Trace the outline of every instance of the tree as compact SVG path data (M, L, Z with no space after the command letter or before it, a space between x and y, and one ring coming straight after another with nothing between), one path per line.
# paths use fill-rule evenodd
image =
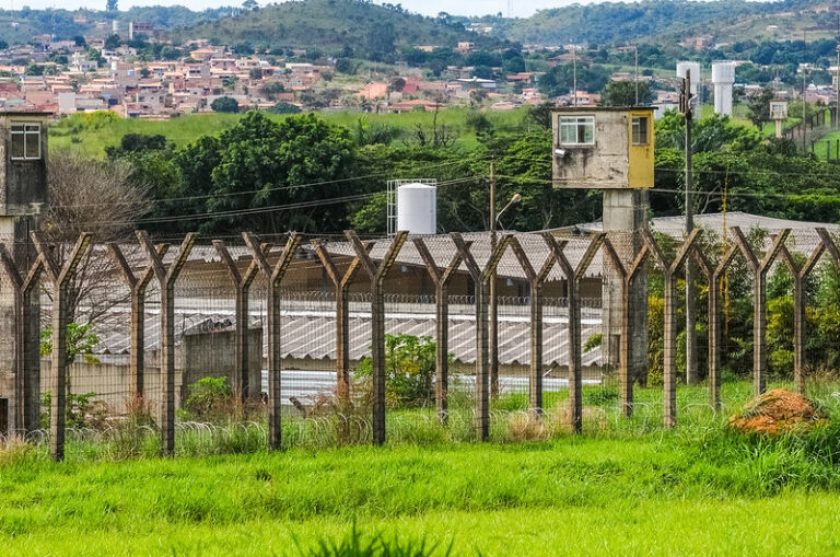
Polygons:
M610 81L606 86L603 92L601 102L603 106L641 106L648 105L653 102L654 96L651 90L648 82L620 81ZM638 89L638 101L637 98L637 87Z
M367 49L368 55L371 60L382 62L387 61L393 57L395 50L396 35L393 24L389 22L384 24L373 26L369 32L367 38Z
M249 78L252 80L259 80L263 78L263 74L262 69L258 67L253 67L249 72Z
M552 97L568 94L572 91L574 81L576 77L578 90L583 90L592 92L602 90L609 80L609 74L602 66L590 64L584 61L578 61L576 72L572 63L561 64L551 69L540 79L539 88L545 94Z
M96 162L74 155L55 152L50 154L48 165L50 203L42 221L42 228L47 240L61 247L60 258L65 257L68 250L83 231L93 233L97 242L120 241L129 237L135 222L149 211L151 204L145 188L131 180L131 167L123 161ZM124 296L100 279L110 268L101 255L90 249L81 264L71 286L68 301L69 321L84 325L95 321L116 304L124 300Z
M248 210L249 214L220 217L207 220L201 229L210 231L250 229L271 232L291 230L309 230L328 231L339 230L347 224L347 203L319 203L323 201L359 193L367 188L366 182L352 182L355 164L353 145L346 129L332 126L313 114L290 116L276 123L261 113L251 111L234 126L224 131L216 141L205 140L199 148L191 147L189 156L182 157L185 187L189 192L195 180L200 191L209 171L210 192L203 208L208 213ZM297 204L292 211L279 209L290 204ZM322 184L316 187L307 184Z
M284 102L278 102L267 111L276 114L296 114L302 112L301 108L298 106L290 103Z
M237 113L239 109L238 101L231 97L227 96L223 96L215 99L211 104L211 108L214 112L227 113Z
M770 117L770 109L769 105L774 97L774 91L768 85L756 93L747 97L746 103L749 113L749 118L757 128L761 128L765 122L769 121Z
M242 6L243 10L248 11L254 11L258 9L259 7L258 3L254 0L245 0L242 4Z
M130 133L124 135L121 139L119 147L106 147L106 153L111 160L124 156L130 153L140 152L148 150L159 150L166 149L168 145L167 139L164 135L156 134L151 135Z
M118 11L118 0L106 0L106 12L110 13L114 13Z
M107 50L113 50L119 48L121 43L119 35L115 34L111 34L105 39L104 44L104 48Z

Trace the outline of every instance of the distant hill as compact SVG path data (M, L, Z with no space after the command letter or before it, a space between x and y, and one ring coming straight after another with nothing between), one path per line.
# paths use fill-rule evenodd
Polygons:
M805 31L808 40L833 37L837 35L840 4L835 0L789 0L774 2L749 2L741 0L694 1L679 0L646 0L633 3L603 3L587 5L577 4L561 8L542 10L530 18L513 20L494 19L496 33L508 39L526 44L557 45L572 43L585 44L603 44L633 42L654 42L663 44L706 35L716 42L732 42L752 39L801 40Z
M462 24L444 19L427 17L406 11L399 5L377 5L361 0L303 0L275 4L239 15L179 30L179 38L206 38L222 44L248 43L255 48L304 48L337 53L343 50L348 55L375 60L396 49L420 45L455 47L460 40L474 42L481 46L495 46L503 42L498 38L478 35L466 30Z
M0 39L10 44L22 44L30 42L35 35L47 34L57 39L71 39L76 36L97 37L102 38L111 32L111 20L117 20L122 34L127 35L128 21L139 22L153 25L156 30L163 32L175 27L181 27L215 19L235 13L239 9L229 8L210 9L200 12L193 11L183 6L154 6L152 7L133 7L129 10L113 13L102 11L81 9L72 11L63 9L36 10L25 7L17 11L0 10Z

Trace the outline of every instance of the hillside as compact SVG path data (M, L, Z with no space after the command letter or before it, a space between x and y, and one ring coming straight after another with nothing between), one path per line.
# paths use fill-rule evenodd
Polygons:
M200 12L191 10L182 6L154 6L152 7L133 7L125 11L110 13L102 11L81 9L77 10L55 9L37 10L26 7L18 11L0 10L0 39L10 44L24 44L30 42L35 35L49 34L57 39L71 39L80 34L89 38L104 38L110 31L110 25L105 24L116 19L124 33L127 29L129 20L154 25L156 30L165 31L170 28L194 25L198 22L212 20L229 15L237 10L230 8L209 9Z
M248 43L255 48L316 48L326 53L343 51L347 55L372 59L387 58L395 49L418 45L455 47L459 41L470 41L482 45L492 46L501 43L499 39L474 34L465 30L463 25L411 13L398 6L381 6L358 0L305 0L271 5L254 11L181 30L178 35L182 38L207 38L223 44Z
M668 43L706 35L714 42L731 42L757 38L781 40L801 39L805 31L809 40L836 36L840 6L826 0L789 0L778 2L746 2L742 0L723 0L707 2L682 0L645 0L637 3L604 3L588 5L577 4L561 8L542 10L530 18L513 20L496 20L496 32L510 40L531 44L554 45L573 43L590 44L645 42Z

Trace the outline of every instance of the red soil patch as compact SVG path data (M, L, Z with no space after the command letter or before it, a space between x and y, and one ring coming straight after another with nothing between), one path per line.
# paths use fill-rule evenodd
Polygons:
M748 402L741 413L730 418L728 426L743 433L752 433L776 435L796 430L808 429L814 425L826 421L813 403L801 395L782 389L774 389Z

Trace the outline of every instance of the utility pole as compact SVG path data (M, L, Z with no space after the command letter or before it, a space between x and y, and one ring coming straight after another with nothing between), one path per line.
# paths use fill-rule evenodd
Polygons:
M807 143L807 103L806 98L807 76L807 69L803 64L802 69L803 80L802 89L802 136L803 154L808 152ZM806 32L803 30L803 36L804 50L807 54L807 47Z
M496 272L494 269L490 277L489 290L489 301L488 314L489 324L488 331L490 367L490 391L491 397L497 397L499 393L498 334L498 305ZM495 173L495 163L491 160L489 177L490 201L489 213L490 221L491 254L495 250L497 243L496 186Z
M692 131L693 119L691 83L691 71L687 70L683 81L681 97L685 119L685 220L686 238L690 235L694 228L693 215L693 188ZM691 264L688 260L685 267L686 327L686 383L690 385L698 382L697 371L696 309L694 277Z
M834 114L835 120L834 124L836 129L840 129L840 14L838 20L837 50L837 54L836 77L835 75L836 83L836 89L835 112Z
M573 106L577 107L577 92L576 69L576 46L572 43L573 55Z
M639 106L639 77L638 54L638 45L634 45L634 55L635 73L634 77L635 93L635 106Z

